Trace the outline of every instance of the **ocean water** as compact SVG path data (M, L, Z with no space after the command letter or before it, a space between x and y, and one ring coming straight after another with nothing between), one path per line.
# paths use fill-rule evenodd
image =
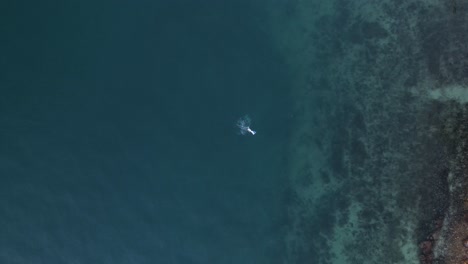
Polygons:
M364 264L385 263L400 264L465 263L468 259L468 203L466 171L468 99L466 2L456 1L409 0L405 1L336 0L214 1L135 1L4 2L0 4L1 55L0 69L0 263L130 263L195 264L200 263ZM257 135L240 135L235 121L248 114Z
M287 165L291 118L290 75L282 54L278 51L265 27L265 13L248 1L60 1L30 2L18 1L0 4L2 41L0 114L0 194L0 263L280 263L285 258L284 237L287 227ZM256 136L240 136L234 123L245 114L250 115Z

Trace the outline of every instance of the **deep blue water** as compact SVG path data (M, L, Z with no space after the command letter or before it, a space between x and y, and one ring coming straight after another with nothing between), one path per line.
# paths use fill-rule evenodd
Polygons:
M265 30L262 11L248 1L142 1L81 1L13 2L0 4L0 29L2 33L0 68L0 121L0 263L279 263L283 255L283 232L287 221L284 194L286 186L289 101L289 72ZM235 120L248 113L258 134L250 137L236 135Z

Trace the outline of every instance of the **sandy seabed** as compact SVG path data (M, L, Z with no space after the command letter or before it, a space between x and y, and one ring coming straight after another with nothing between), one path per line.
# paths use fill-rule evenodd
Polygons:
M466 115L468 68L466 57L468 50L467 24L468 5L453 1L390 1L299 0L295 1L280 1L271 11L271 32L294 74L293 94L295 127L290 146L290 160L289 227L285 241L288 251L285 263L452 263L443 242L434 242L432 236L443 224L449 226L455 200L453 190L462 185L448 176L465 161L455 146L464 140L465 130L460 125ZM421 245L429 236L432 242L430 252L422 252Z

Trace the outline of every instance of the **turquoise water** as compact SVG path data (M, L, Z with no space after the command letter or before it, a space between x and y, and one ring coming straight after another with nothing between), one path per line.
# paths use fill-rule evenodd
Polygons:
M168 1L152 2L78 1L66 2L1 3L2 40L0 118L1 122L0 183L0 263L280 263L284 256L283 238L287 221L285 200L287 167L285 150L289 135L290 107L288 69L260 23L262 14L247 1L223 2ZM259 132L253 137L237 135L236 120L247 113L252 117L252 128Z
M204 264L208 263L359 264L390 263L407 264L444 262L462 263L466 251L459 239L468 236L465 226L468 209L466 190L466 125L468 93L464 12L468 6L458 1L443 3L436 1L315 1L245 1L152 1L122 1L14 2L0 4L0 29L2 33L0 67L0 263L121 263ZM257 135L240 135L235 121L248 114Z

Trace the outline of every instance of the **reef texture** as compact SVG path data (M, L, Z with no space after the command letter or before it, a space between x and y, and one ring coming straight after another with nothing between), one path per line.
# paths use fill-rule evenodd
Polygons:
M468 104L461 105L455 101L444 105L445 109L444 121L439 130L441 138L445 139L447 150L449 156L447 180L450 197L447 208L442 216L437 221L436 227L420 245L421 251L421 263L468 263L468 155L468 126L467 122L468 118Z
M366 1L325 1L305 0L301 1L280 1L276 9L271 10L271 31L294 74L293 96L297 99L293 116L296 123L296 133L291 137L290 205L289 214L290 224L285 242L288 249L287 263L464 263L468 263L468 174L467 110L465 104L448 96L430 97L432 93L447 86L468 87L468 23L463 19L468 13L468 4L457 1Z

